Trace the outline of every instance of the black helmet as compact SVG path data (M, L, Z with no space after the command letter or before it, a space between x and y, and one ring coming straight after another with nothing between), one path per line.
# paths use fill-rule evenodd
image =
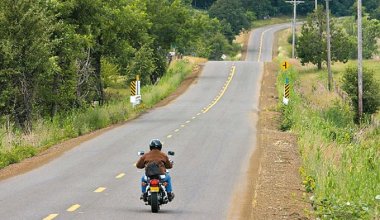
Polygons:
M161 144L160 140L156 139L152 139L154 140L151 140L149 147L150 147L150 150L157 149L161 151L162 147L162 142Z

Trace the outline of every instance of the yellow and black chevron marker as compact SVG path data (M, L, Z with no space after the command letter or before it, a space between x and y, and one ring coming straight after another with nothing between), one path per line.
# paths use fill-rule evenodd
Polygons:
M287 98L288 100L290 93L290 85L289 84L285 84L285 93L284 94L285 98Z
M131 96L133 96L137 95L136 81L132 81L130 85L131 92Z
M289 79L290 78L286 77L284 86L284 90L283 103L286 105L288 105L290 98L289 100L290 94L290 86Z

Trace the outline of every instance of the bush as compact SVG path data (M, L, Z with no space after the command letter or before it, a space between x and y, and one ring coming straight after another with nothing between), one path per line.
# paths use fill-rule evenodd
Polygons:
M379 82L375 80L373 71L365 68L363 68L363 114L371 114L375 113L378 109L380 105L380 89L379 91L380 86ZM357 114L356 117L356 122L358 122L358 84L357 67L352 66L347 68L345 73L343 77L343 84L342 89L347 92L353 104L353 106Z
M292 119L293 113L293 109L292 105L282 105L281 107L282 117L280 126L280 130L283 131L287 131L291 129L294 122L293 121L293 117Z
M287 39L287 41L291 46L293 42L293 36L294 35L290 34ZM298 40L298 36L296 33L295 38L295 43L296 45Z
M33 147L29 146L23 146L25 147L18 146L14 148L11 151L3 153L4 152L0 152L0 169L5 167L11 164L20 162L22 159L31 157L36 155L37 153L37 149Z

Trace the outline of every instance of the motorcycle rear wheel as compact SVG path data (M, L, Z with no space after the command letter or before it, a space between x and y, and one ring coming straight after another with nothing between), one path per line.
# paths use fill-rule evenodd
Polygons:
M157 192L153 192L150 197L151 199L151 210L153 213L157 213L159 210L159 204L158 193Z

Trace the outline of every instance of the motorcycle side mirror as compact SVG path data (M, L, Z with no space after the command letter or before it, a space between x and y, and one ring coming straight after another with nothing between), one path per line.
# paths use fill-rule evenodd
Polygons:
M175 152L173 151L168 151L168 155L173 156L175 155Z
M138 156L141 156L145 154L145 152L143 151L139 151L138 154Z

